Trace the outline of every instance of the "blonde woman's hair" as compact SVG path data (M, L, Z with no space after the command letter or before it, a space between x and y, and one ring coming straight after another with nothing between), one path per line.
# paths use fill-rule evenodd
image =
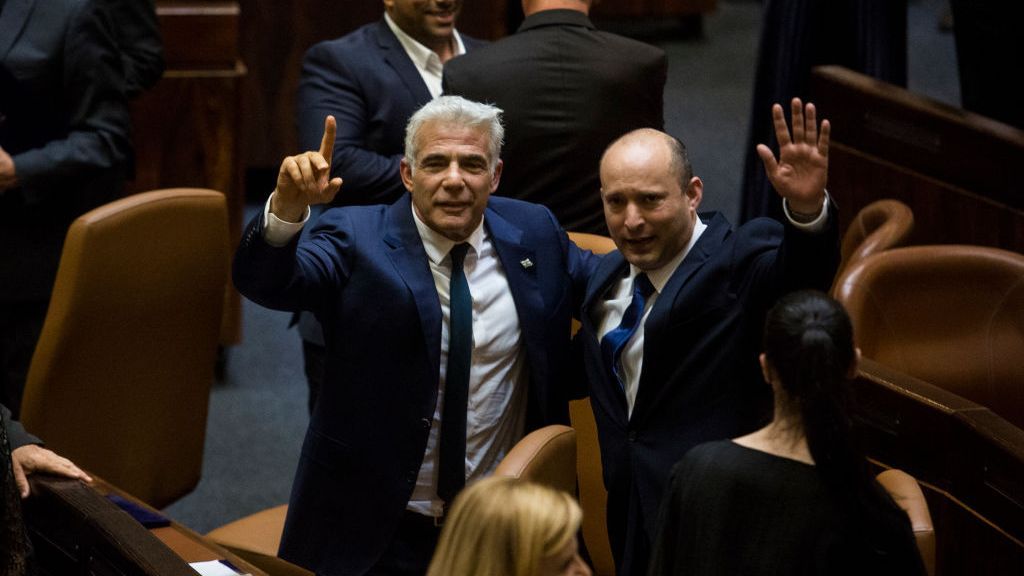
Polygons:
M582 519L582 510L571 495L542 485L507 477L488 477L470 485L457 497L442 531L439 543L426 576L534 576L542 559L554 556L566 548L572 539L576 538Z

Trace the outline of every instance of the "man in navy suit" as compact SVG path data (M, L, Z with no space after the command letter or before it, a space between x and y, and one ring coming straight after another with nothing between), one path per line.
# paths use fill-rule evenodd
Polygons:
M501 178L499 109L454 97L441 97L426 104L410 121L400 171L407 194L391 205L337 207L325 211L307 239L297 239L309 206L331 202L342 181L330 173L335 119L328 117L319 151L286 158L264 214L251 223L237 252L234 270L235 285L250 299L274 309L312 311L323 324L327 349L325 382L311 419L293 489L280 556L325 575L424 574L452 494L444 452L453 440L463 445L456 461L459 484L488 474L525 432L546 424L567 422L570 321L594 261L573 247L547 208L491 195ZM461 393L462 412L447 413ZM459 438L449 433L449 426L460 424Z
M823 121L819 138L813 105L794 100L791 107L793 126L791 138L780 106L774 105L773 117L781 155L777 161L766 146L757 147L770 180L784 200L786 224L762 217L734 230L721 214L697 214L704 183L692 173L683 143L659 131L644 128L625 135L610 146L601 162L602 199L608 227L618 248L603 260L588 284L581 317L581 342L602 455L604 482L608 491L607 516L610 541L620 576L646 575L650 539L657 521L657 511L671 466L697 443L739 436L758 427L771 416L771 389L760 379L758 337L766 310L780 295L798 288L828 289L840 258L835 212L826 195L829 124Z
M329 114L336 118L338 127L331 160L334 176L344 175L347 192L336 198L333 205L363 205L393 202L406 192L399 173L406 122L418 108L441 93L442 66L450 59L480 45L479 41L461 35L454 29L462 0L384 0L385 14L380 21L366 25L340 38L318 43L309 49L304 57L298 93L296 113L300 150L314 150L319 146L324 120ZM325 351L321 328L309 314L302 314L299 319L311 411L322 381Z
M363 26L345 36L313 45L305 54L297 97L296 113L300 149L313 150L319 145L325 116L334 115L338 127L331 160L333 175L344 175L347 192L335 202L345 205L391 203L406 191L398 174L406 123L411 115L424 104L441 93L442 66L450 59L483 43L461 35L455 30L455 20L461 8L462 0L384 0L385 14L381 20Z

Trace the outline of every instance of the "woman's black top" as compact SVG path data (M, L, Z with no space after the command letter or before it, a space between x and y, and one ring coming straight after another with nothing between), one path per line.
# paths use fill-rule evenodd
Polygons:
M738 445L730 440L697 445L673 469L662 506L649 575L804 575L875 574L924 575L924 569L906 514L883 495L872 514L852 513L827 490L815 466Z

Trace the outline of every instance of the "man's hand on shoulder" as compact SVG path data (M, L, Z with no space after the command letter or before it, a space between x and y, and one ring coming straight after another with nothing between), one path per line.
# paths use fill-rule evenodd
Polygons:
M757 145L757 151L763 162L769 179L776 190L787 201L791 211L804 215L819 215L825 199L825 186L827 182L830 127L828 120L822 120L819 133L815 107L811 102L804 107L798 97L791 101L792 136L786 122L781 104L775 104L772 110L773 120L779 147L779 159L775 158L769 147L763 144Z
M336 123L333 116L328 116L325 120L324 133L319 151L309 151L298 155L285 158L280 168L275 191L269 211L279 218L288 222L301 222L307 206L331 202L343 183L341 178L330 178L331 161L336 132Z

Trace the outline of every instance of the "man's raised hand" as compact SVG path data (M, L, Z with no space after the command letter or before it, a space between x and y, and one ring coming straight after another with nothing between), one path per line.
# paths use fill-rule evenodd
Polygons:
M780 153L777 161L769 147L758 143L757 152L762 160L769 179L777 192L788 201L791 210L805 214L818 214L823 204L825 186L827 182L830 127L828 120L822 120L819 134L816 118L816 109L811 102L804 107L798 97L791 101L792 137L786 122L781 104L773 104L772 115Z
M343 180L338 177L330 178L331 162L336 133L336 122L334 117L329 115L325 118L324 132L320 149L285 158L279 170L274 197L271 203L271 212L277 217L290 222L302 221L307 206L331 202L341 186Z

